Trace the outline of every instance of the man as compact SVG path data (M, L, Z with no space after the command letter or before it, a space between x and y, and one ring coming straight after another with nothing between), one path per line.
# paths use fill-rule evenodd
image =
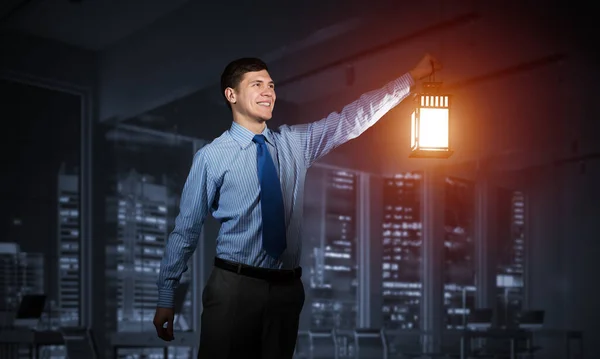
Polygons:
M158 280L159 299L154 321L158 336L167 341L173 340L173 293L196 247L205 217L210 213L222 224L217 239L215 264L202 294L203 309L198 357L202 359L291 359L296 345L299 317L305 297L300 268L303 192L306 171L312 164L335 148L360 135L410 94L411 86L442 67L431 55L425 55L411 71L379 89L365 94L339 112L313 123L269 129L266 122L271 119L276 97L275 88L266 65L259 59L245 58L230 62L221 76L221 89L233 116L231 128L196 153L181 197L180 212L167 242Z

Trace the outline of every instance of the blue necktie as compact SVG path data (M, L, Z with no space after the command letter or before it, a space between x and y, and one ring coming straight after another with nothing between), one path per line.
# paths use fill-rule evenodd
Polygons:
M263 247L267 254L277 260L286 248L286 234L283 201L280 184L276 169L271 156L269 152L263 135L257 135L252 139L257 145L257 162L258 178L260 183L261 191L262 227Z

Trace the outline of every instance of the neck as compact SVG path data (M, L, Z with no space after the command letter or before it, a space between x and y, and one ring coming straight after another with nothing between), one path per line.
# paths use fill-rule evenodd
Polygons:
M247 129L256 134L262 134L266 126L266 121L262 120L258 120L248 119L241 116L237 116L234 112L233 121Z

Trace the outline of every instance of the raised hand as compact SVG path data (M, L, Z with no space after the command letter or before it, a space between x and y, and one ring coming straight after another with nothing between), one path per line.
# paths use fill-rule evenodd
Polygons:
M425 54L412 70L410 72L411 75L416 82L426 77L431 76L434 72L441 71L442 67L441 63L430 54Z

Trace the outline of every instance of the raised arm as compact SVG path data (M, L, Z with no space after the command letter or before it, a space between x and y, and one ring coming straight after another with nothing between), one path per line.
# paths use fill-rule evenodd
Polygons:
M314 162L342 144L359 136L379 120L389 111L397 105L409 95L412 87L419 80L430 75L435 71L441 69L440 63L427 53L417 64L414 68L402 76L388 83L381 88L363 94L355 101L345 106L340 113L334 112L330 114L325 118L315 122L302 125L292 126L292 131L299 135L304 151L306 166L310 167Z
M187 262L196 249L203 224L215 197L216 189L215 182L210 174L206 156L205 147L196 153L187 179L182 192L180 204L180 211L175 221L175 226L166 243L157 282L159 295L157 307L173 308L174 290L178 284L183 273L188 269Z
M306 166L308 167L335 148L360 135L374 124L390 110L410 94L410 88L414 84L411 75L407 73L401 77L388 83L382 88L363 94L355 101L345 106L339 113L333 112L323 119L305 125L301 125L297 128L304 138L301 139L304 150Z

